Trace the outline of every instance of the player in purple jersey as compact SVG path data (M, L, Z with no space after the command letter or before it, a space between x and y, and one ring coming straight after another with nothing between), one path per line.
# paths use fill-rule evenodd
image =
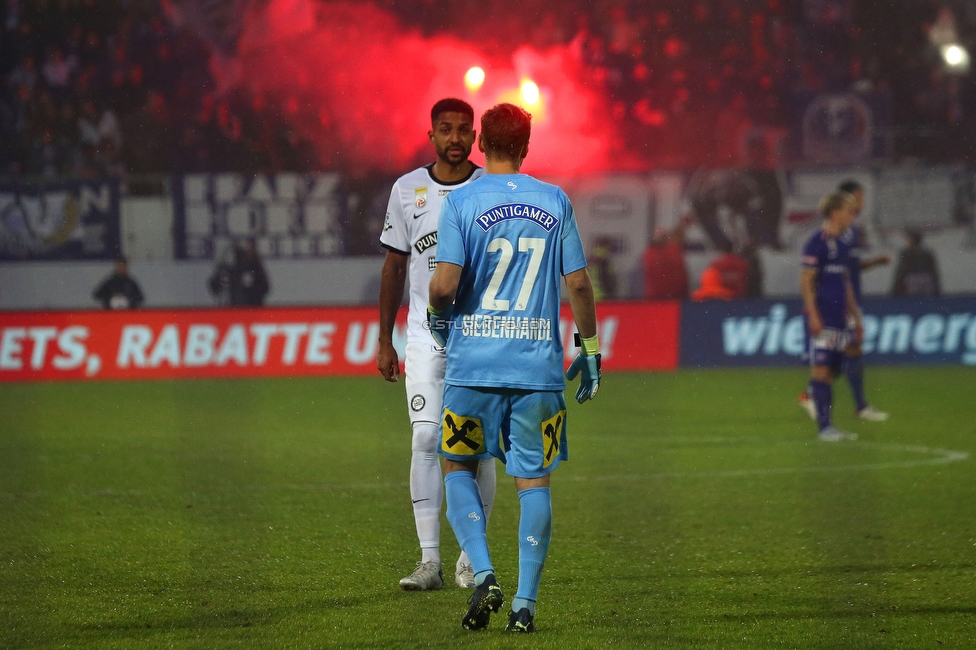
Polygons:
M835 191L826 195L821 201L820 210L824 218L824 224L821 230L813 235L804 246L800 287L803 299L811 370L808 392L812 397L816 410L819 440L836 441L855 438L854 434L842 432L831 424L832 381L841 372L845 350L852 336L859 341L863 335L861 315L850 280L850 247L841 237L851 225L857 215L855 198L846 192ZM853 320L853 333L848 328L848 319Z
M845 351L843 370L851 390L857 416L862 420L878 422L887 420L888 414L878 410L868 404L865 396L863 372L863 353L860 340L852 336L849 344ZM888 265L891 261L890 256L883 254L868 258L862 254L866 246L864 229L855 223L841 235L841 239L850 246L850 260L849 271L852 288L858 305L862 305L861 282L861 272L879 266ZM864 201L864 193L863 186L855 180L846 180L836 188L853 196L857 215L862 212ZM807 413L811 420L817 420L816 408L811 396L804 390L797 398L798 405Z
M858 417L863 420L879 422L887 420L888 414L878 410L868 404L864 392L863 365L863 353L860 340L854 336L845 351L844 372L850 386ZM878 266L891 264L891 256L883 254L872 257L863 256L866 245L864 229L855 223L841 237L847 239L851 246L850 278L855 298L859 306L862 304L861 283L861 272ZM864 195L863 187L855 181L849 180L841 184L838 189L850 193L855 199L856 209L858 216L863 209Z

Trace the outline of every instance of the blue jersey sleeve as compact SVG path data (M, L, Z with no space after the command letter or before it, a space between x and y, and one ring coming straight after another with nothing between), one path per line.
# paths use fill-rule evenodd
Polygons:
M460 216L450 194L442 204L438 225L438 240L436 258L437 262L449 262L463 267L465 262L464 238L460 225Z
M561 241L562 247L561 271L564 276L587 266L585 255L573 208L567 197L566 199L567 215L562 225Z

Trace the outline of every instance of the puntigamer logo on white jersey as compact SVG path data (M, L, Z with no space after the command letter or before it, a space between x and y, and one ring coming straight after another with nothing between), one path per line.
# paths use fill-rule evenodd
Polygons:
M478 216L476 221L484 232L488 232L491 227L505 221L513 219L520 219L534 222L544 228L547 232L552 230L558 221L556 217L540 207L523 203L511 203L493 207Z

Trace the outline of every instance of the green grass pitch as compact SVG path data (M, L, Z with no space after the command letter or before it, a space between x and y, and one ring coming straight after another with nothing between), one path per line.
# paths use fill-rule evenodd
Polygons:
M868 367L869 399L892 416L887 423L855 422L845 383L835 385L837 425L861 434L857 442L818 443L812 424L793 402L805 380L802 370L720 370L606 375L597 400L569 410L570 460L553 477L554 531L536 618L539 632L531 638L505 636L506 607L485 632L469 633L459 626L469 592L450 586L439 592L403 593L396 585L419 558L407 486L410 440L403 389L376 378L0 385L0 648L410 648L429 647L964 648L976 646L976 369L961 367ZM513 483L502 473L489 531L496 571L508 599L515 595L517 504ZM441 538L446 563L453 565L458 545L445 521Z

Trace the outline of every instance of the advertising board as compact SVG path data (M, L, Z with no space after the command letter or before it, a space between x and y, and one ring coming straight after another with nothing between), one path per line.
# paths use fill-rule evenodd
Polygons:
M377 374L375 359L379 331L378 310L374 307L344 307L340 308L297 308L43 312L10 312L0 314L0 381L246 377L281 377ZM599 306L598 317L606 369L632 370L673 368L678 365L678 303L606 303ZM572 316L565 307L558 327L568 360L574 357ZM405 314L402 310L393 341L402 351L405 340Z

